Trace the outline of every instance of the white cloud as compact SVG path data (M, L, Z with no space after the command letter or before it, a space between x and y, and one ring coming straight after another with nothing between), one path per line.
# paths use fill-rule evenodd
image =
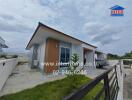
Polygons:
M120 39L119 35L121 32L121 30L114 27L108 24L104 24L100 22L88 22L90 23L86 23L84 26L84 33L91 37L90 39L92 39L90 40L96 43L97 41L97 43L102 45L106 45L110 43L114 42Z
M124 37L129 34L129 38L132 37L130 33L132 31L130 28L132 25L127 24L132 23L131 14L132 16L131 9L132 9L131 5L132 1L123 1L107 0L109 1L101 0L103 1L97 0L65 0L0 0L0 36L2 36L8 43L11 48L19 48L17 49L25 48L29 40L39 21L65 32L66 33L76 37L90 43L99 45L103 50L108 51L110 50L106 50L106 48L107 47L111 48L115 46L116 47L111 50L111 52L116 53L121 53L126 51L126 49L123 52L121 48L119 52L116 48L117 45L119 45L123 44L125 48L127 43L129 50L132 49L130 46L131 45ZM115 5L116 4L121 5L126 8L125 11L125 16L123 17L111 17L110 14L110 7ZM126 33L125 29L128 27L130 27L129 28ZM124 42L121 41L123 40Z
M21 51L21 49L25 49L26 46L37 25L38 22L41 21L47 23L49 22L56 17L55 13L51 8L46 6L44 7L40 6L39 2L36 0L1 0L0 3L1 4L0 9L0 36L1 36L6 40L7 46L8 44L10 48L8 49L16 48Z

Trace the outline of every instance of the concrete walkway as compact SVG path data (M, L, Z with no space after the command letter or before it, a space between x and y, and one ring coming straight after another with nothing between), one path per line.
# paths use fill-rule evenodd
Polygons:
M10 76L6 82L6 83L1 92L0 91L0 96L7 94L18 92L28 88L31 88L37 85L47 82L55 80L64 78L66 76L56 76L58 77L47 75L48 76L44 76L40 71L35 70L31 70L28 66L28 64L23 64L25 65L20 65L15 68L11 76Z
M87 72L87 76L93 79L101 74L107 70L102 69L98 69L88 68L84 70L88 71Z
M55 76L51 75L43 75L40 71L36 70L31 70L28 66L28 64L23 64L25 65L20 65L15 68L12 74L8 79L5 85L0 93L0 96L12 93L15 93L21 91L25 89L31 88L37 85L47 82L55 80L61 79L65 77L65 75L59 75ZM105 71L106 70L98 69L88 69L90 68L86 69L87 71L87 76L91 78L95 78L96 77Z
M132 100L132 69L125 69L126 77L124 79L124 90L123 97L124 95L124 100Z

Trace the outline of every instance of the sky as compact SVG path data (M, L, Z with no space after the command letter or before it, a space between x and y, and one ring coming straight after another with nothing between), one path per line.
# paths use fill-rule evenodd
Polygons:
M26 47L38 24L38 22L42 22L44 24L61 31L67 34L94 45L98 47L98 49L99 49L106 53L110 53L122 55L126 52L132 51L132 41L131 43L132 37L132 0L0 0L0 36L5 39L6 43L9 47L8 51L20 52L24 52ZM122 17L114 17L110 16L110 7L117 5L124 7L124 16Z

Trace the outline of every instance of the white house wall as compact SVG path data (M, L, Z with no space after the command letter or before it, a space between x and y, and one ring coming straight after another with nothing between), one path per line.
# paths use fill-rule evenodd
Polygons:
M32 61L33 49L35 47L32 46L30 50L29 57L29 64L28 62L30 69L33 63Z
M79 59L79 63L82 64L83 64L83 50L82 45L80 45L72 44L72 54L76 53L77 55L78 53Z
M60 41L60 47L62 47L71 48L71 44L66 42Z
M39 45L38 52L38 58L37 56L39 63L39 67L42 71L44 69L43 66L44 68L45 55L45 51L46 43L46 39L44 39L43 43Z
M87 61L85 62L88 62L90 64L91 62L92 67L95 67L95 56L94 56L96 48L89 45L83 44L82 45L83 48L86 48L93 51L89 52L88 51L87 58L86 57Z
M37 52L37 56L38 66L42 71L43 69L43 65L44 67L43 63L44 64L45 52L46 38L44 38L43 41L43 43L39 44ZM32 46L30 50L29 59L29 67L32 67L34 62L33 61L33 52L34 46Z
M83 44L82 45L83 48L87 48L94 51L96 50L96 48L89 45Z
M95 61L94 54L94 51L90 51L86 53L86 62L89 68L90 67L94 67L95 63L94 65Z
M66 42L62 43L64 42L60 42L60 46L70 47L71 48L70 52L71 50L71 55L75 53L78 54L79 58L79 61L81 68L83 64L83 53L84 47L86 47L91 50L93 50L93 52L88 53L87 58L87 62L92 63L94 67L94 49L96 49L90 46L79 44L75 44L71 43L70 45L65 43ZM38 55L37 53L37 58L39 65L38 67L42 70L44 70L44 66L45 56L45 52L46 42L46 38L47 37L43 38L43 42L41 44L40 43L37 51ZM32 57L33 46L31 49L31 56L29 57ZM30 65L31 67L31 64Z

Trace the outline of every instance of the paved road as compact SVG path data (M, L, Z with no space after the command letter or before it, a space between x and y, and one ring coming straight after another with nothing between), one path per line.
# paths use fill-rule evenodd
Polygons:
M132 100L132 69L125 69L126 75L125 79L124 80L124 90L123 97L124 95L124 100Z

